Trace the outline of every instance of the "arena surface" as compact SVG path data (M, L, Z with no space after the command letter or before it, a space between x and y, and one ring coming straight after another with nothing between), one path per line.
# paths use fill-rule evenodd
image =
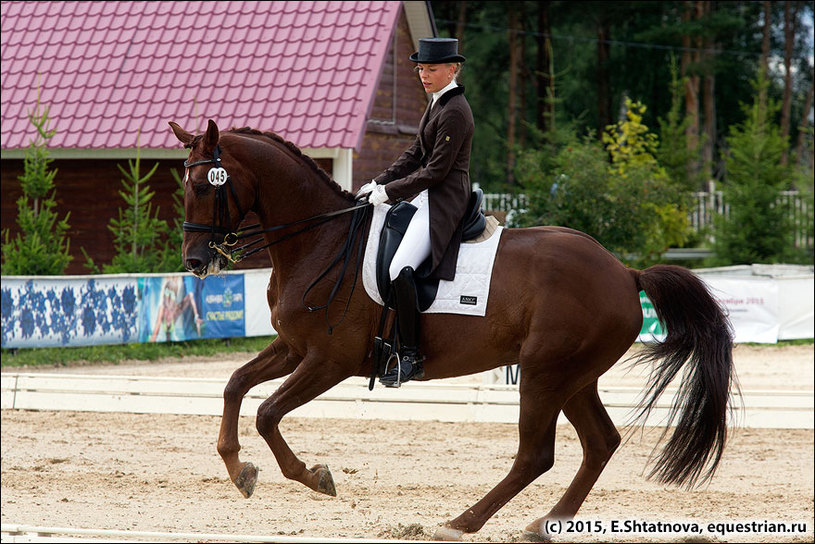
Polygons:
M204 416L2 410L2 524L140 531L296 536L306 538L431 539L435 528L473 504L507 474L517 447L517 432L514 424L420 422L285 418L280 429L295 453L307 464L327 463L334 474L338 497L323 496L283 477L250 417L241 418L242 458L261 466L260 478L254 496L245 500L229 481L215 449L220 417ZM648 459L660 433L655 428L636 433L617 451L583 506L576 521L588 522L556 537L555 542L613 541L618 542L813 542L813 430L735 429L718 472L709 485L692 491L659 485L646 479ZM464 535L465 542L523 542L522 528L544 514L559 499L579 466L582 450L571 426L558 427L555 466L504 507L476 535ZM735 350L736 362L742 389L813 390L813 346L740 346ZM41 369L50 372L226 378L251 355L237 353L231 361L193 359L116 365ZM600 384L631 385L639 381L615 367ZM781 533L782 524L807 524L804 532ZM682 525L695 522L701 532L687 534Z

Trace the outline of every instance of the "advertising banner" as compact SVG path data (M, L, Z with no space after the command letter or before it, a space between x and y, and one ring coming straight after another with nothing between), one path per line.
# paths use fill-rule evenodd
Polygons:
M650 300L643 291L639 293L643 316L643 322L639 338L638 339L640 342L659 341L663 340L665 335L661 324L657 317L656 312Z
M275 335L267 300L267 288L271 272L269 268L236 272L228 272L202 279L184 273L170 274L26 277L5 275L2 280L2 345L4 349L178 341L206 338L221 338ZM813 338L813 294L815 290L811 272L793 277L772 277L765 275L736 275L730 270L726 275L710 274L702 276L714 297L723 306L734 329L736 342L775 343L780 339ZM638 341L645 342L664 339L665 333L647 296L640 292L643 322Z
M779 295L778 282L771 278L755 277L736 278L710 277L704 279L717 301L723 306L734 329L736 342L777 343L780 323L778 312L779 306Z
M139 342L151 342L180 341L207 338L241 337L245 335L245 315L243 274L232 274L201 279L187 275L177 275L158 277L143 277L138 279L139 303Z
M732 278L713 276L703 278L713 296L722 307L726 313L735 333L734 342L777 343L780 325L779 310L779 282L770 278L752 277ZM644 292L640 292L640 300L643 312L643 324L638 341L645 342L664 339L665 333L657 318L652 304Z
M127 343L137 341L137 278L113 276L78 277L56 277L34 278L3 277L2 288L2 348L13 348L72 346Z

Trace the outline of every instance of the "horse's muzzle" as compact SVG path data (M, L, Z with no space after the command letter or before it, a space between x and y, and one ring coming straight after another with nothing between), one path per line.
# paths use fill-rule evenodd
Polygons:
M185 257L184 262L185 268L194 275L202 279L208 275L212 274L216 274L226 267L227 263L225 258L213 250L205 249L201 248L193 251L188 251Z
M204 278L207 274L207 270L208 268L207 264L203 263L199 260L195 259L185 259L185 268L190 272L196 276L200 278Z

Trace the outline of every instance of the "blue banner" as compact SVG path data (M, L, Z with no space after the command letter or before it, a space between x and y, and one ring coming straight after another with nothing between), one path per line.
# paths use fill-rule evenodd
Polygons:
M241 273L235 275L207 277L203 282L202 297L205 333L203 337L214 338L240 337L245 335L245 313L244 277Z
M136 342L137 328L137 287L135 278L109 278L101 277L73 279L44 277L35 279L19 278L4 278L2 286L2 348L72 346Z
M242 337L246 335L246 311L243 274L227 274L200 279L188 274L142 276L119 275L84 277L40 277L36 278L4 277L2 285L2 348L25 348L178 341L206 338Z
M207 338L241 337L245 335L244 281L242 275L227 275L201 279L191 276L146 277L139 279L139 342L151 342L180 341Z

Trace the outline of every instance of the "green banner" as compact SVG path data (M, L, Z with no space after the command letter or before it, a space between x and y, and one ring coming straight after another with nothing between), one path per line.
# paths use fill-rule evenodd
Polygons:
M643 316L643 320L640 337L654 337L660 339L664 337L665 333L660 322L657 317L657 315L652 303L645 294L643 290L639 293Z

